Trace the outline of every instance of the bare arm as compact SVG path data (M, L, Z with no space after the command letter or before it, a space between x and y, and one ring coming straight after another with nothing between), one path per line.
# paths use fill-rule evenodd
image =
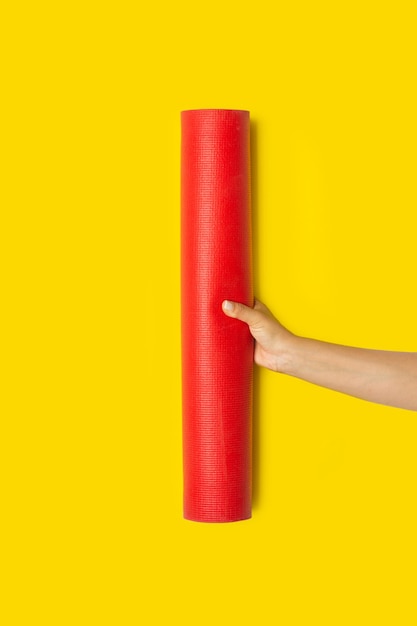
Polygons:
M226 314L247 323L255 341L255 360L258 364L275 371L291 375L318 385L373 402L417 411L417 353L374 350L338 345L294 335L279 323L265 305L257 301L253 309L238 303L223 303L223 309Z

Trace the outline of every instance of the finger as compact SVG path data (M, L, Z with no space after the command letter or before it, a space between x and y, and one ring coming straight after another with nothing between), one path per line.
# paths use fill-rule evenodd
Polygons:
M259 312L241 303L226 300L222 303L222 307L225 314L231 317L238 319L248 324L248 325L252 325L258 321L259 321Z
M256 310L262 312L266 314L272 315L271 311L268 308L268 307L259 300L255 298L254 301L254 310Z

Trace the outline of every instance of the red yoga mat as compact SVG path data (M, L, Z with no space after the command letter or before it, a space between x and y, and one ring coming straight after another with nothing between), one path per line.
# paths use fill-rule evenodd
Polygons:
M181 238L183 421L184 513L186 519L203 522L230 522L251 518L252 395L253 341L246 324L226 316L222 310L222 301L227 298L253 306L251 234L250 175L250 119L248 111L214 109L187 110L181 113L182 140L181 145Z

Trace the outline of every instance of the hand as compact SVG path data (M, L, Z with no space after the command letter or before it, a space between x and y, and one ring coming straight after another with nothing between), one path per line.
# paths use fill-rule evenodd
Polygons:
M264 304L256 300L253 308L246 306L243 304L225 300L222 305L224 313L228 316L239 320L248 324L251 333L255 340L255 346L254 359L257 364L277 372L286 372L288 368L293 344L298 338L289 331L278 321Z
M255 362L274 371L288 374L309 382L362 399L386 405L417 411L417 352L398 352L366 349L340 345L294 335L278 322L266 306L256 300L253 308L235 302L223 301L223 310L225 314L248 324L251 333L255 340Z

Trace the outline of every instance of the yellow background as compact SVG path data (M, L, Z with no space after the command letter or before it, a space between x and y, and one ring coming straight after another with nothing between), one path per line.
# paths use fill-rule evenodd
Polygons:
M179 262L179 110L198 107L242 108L251 110L253 147L255 291L293 332L341 343L386 349L417 350L416 309L416 16L413 2L211 2L68 2L3 3L0 22L1 72L1 351L0 492L1 551L0 622L5 625L254 624L318 624L416 624L417 422L415 413L365 403L263 370L256 373L253 520L229 525L196 524L182 520Z

